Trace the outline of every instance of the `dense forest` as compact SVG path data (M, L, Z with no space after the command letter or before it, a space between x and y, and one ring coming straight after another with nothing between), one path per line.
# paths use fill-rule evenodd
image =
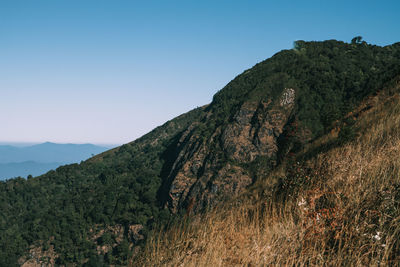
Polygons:
M197 119L202 110L198 108L177 118L157 128L148 134L131 143L99 155L83 163L63 166L42 176L29 179L17 178L0 183L0 200L1 206L0 229L0 266L17 266L18 259L25 253L30 244L43 244L37 241L47 241L51 238L51 242L44 244L45 249L52 245L59 255L55 264L64 264L70 262L82 263L85 259L91 259L88 265L98 266L102 263L126 264L129 253L129 248L127 236L112 251L98 259L93 240L89 240L91 230L97 225L105 226L119 224L124 225L137 224L150 225L152 220L159 222L167 219L168 211L160 209L157 201L157 191L161 184L161 176L163 164L167 161L164 154L171 141L171 137ZM99 240L100 243L106 242L115 243L116 236L111 234L107 240Z
M295 104L279 140L278 156L282 158L299 151L303 145L330 131L335 123L341 123L347 127L342 133L343 140L352 137L351 123L343 117L365 98L376 93L400 73L400 43L382 47L366 43L360 38L355 38L349 43L333 40L318 42L295 41L293 49L282 51L239 75L215 95L210 105L195 109L168 122L133 142L103 153L80 164L67 165L41 176L28 179L18 178L0 182L0 266L18 266L20 257L26 257L31 246L38 246L44 251L52 247L56 255L56 264L76 263L87 266L98 266L111 264L126 265L133 252L133 247L145 242L147 233L155 225L166 223L181 213L172 214L170 209L165 208L164 194L166 180L171 177L170 170L180 152L177 145L183 134L190 125L201 143L206 144L218 127L223 127L232 121L239 108L247 101L259 102L269 99L276 102L285 88L296 88ZM145 239L133 240L129 235L129 228L133 225L142 225L141 234ZM124 230L121 240L113 231L96 231L120 224ZM97 245L110 244L113 249L98 254ZM262 164L246 164L250 174L254 172L251 168L268 168Z

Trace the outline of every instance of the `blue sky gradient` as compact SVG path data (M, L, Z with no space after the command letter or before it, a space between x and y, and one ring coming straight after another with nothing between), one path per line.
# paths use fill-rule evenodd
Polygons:
M400 29L398 19L400 5L398 1L238 1L231 0L191 1L58 0L0 0L0 142L22 142L125 143L133 140L168 120L195 107L209 103L215 93L238 74L283 49L290 49L295 40L316 40L335 39L349 41L356 35L361 35L369 43L385 45L400 41Z

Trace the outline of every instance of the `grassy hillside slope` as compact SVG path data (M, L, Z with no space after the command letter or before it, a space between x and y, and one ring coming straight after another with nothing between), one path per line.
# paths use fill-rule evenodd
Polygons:
M377 96L370 97L351 113L347 114L347 118L355 121L353 125L354 133L351 140L343 138L343 128L337 128L311 143L294 157L285 161L281 167L259 182L238 198L217 208L203 216L191 216L180 224L154 233L145 248L145 253L135 259L133 266L260 266L393 266L400 263L400 88L400 83L397 79L390 87L382 91Z

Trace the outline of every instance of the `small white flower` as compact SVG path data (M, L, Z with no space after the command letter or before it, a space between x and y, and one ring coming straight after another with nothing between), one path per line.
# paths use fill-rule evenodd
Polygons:
M304 198L300 198L302 199L298 202L298 206L302 206L307 204L307 203Z
M373 236L374 239L378 241L381 240L381 235L380 237L381 233L382 232L377 232L376 235Z

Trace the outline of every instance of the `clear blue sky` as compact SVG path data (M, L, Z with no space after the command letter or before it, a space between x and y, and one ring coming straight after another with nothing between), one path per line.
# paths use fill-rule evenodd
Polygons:
M60 0L0 0L0 142L24 142L125 143L133 140L166 121L193 108L209 103L214 93L241 72L282 49L291 48L294 40L316 40L335 39L349 41L356 35L361 35L369 43L385 45L400 41L399 1L250 1L218 0L186 1Z

